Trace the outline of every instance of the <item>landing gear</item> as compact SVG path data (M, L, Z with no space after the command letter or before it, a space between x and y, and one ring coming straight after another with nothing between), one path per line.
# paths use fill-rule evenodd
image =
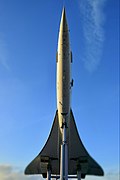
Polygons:
M47 172L47 180L51 180L51 167L48 163Z

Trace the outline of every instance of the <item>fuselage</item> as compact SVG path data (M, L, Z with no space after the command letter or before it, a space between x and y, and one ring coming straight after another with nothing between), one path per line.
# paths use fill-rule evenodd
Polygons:
M64 114L66 119L66 121L68 121L70 116L70 100L71 82L70 84L71 78L71 55L69 37L69 32L66 17L64 9L63 11L60 26L58 42L57 62L57 107L58 111L59 123L60 127L62 126L63 118Z

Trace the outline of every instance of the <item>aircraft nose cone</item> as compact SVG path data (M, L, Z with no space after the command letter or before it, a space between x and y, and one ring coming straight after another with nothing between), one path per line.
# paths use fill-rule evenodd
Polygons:
M64 8L63 6L62 15L62 16L65 21L66 17L65 6Z
M60 30L63 31L68 31L68 27L67 20L66 16L65 7L63 7L61 21L60 26Z

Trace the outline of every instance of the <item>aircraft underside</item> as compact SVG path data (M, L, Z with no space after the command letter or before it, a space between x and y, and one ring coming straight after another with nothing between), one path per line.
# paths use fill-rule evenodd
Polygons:
M76 175L79 169L80 169L81 174L81 178L85 178L86 175L96 175L101 176L103 175L103 171L101 167L98 164L88 153L83 145L78 133L73 114L71 109L70 117L69 132L67 136L68 150L68 174L71 175ZM25 174L42 174L44 178L47 177L48 168L49 169L51 169L51 174L59 176L60 174L60 146L62 142L62 138L60 128L59 129L58 111L56 111L56 112L52 128L49 136L47 141L45 145L41 151L38 155L27 167L25 171Z

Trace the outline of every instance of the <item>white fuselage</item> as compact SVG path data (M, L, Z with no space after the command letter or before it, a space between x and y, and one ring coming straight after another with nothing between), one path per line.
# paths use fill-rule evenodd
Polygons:
M63 120L63 115L65 115L66 121L67 122L70 116L70 93L71 89L70 85L71 77L70 78L71 74L70 70L71 68L71 55L69 39L69 32L67 23L66 18L63 14L62 16L60 26L58 42L57 62L57 108L58 110L59 124L61 128Z

